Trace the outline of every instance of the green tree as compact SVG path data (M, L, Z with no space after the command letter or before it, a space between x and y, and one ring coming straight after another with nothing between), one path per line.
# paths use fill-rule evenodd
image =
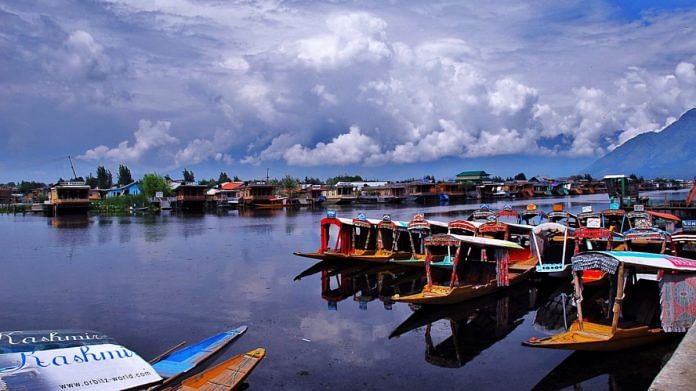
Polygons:
M170 189L167 182L165 178L155 173L150 173L144 175L141 181L141 188L142 192L145 196L149 198L154 197L157 192L163 192L165 196L168 196L170 192Z
M241 181L239 177L235 175L233 179L234 182L239 182Z
M326 183L330 185L334 185L339 182L362 182L363 178L359 175L349 176L351 175L343 174L345 175L341 175L327 179Z
M111 172L103 166L98 166L96 171L97 187L101 189L107 189L111 188L113 184L113 180Z
M119 186L124 186L129 184L133 182L132 174L131 173L130 169L126 166L122 164L119 165L118 174L118 182L117 182Z
M514 179L517 180L523 180L521 181L527 180L526 175L522 172L521 172L516 175L515 175Z
M96 177L95 177L90 173L86 179L85 180L86 183L91 189L98 188L98 182Z
M199 185L210 186L217 186L218 182L213 178L209 178L211 179L204 179L199 181L198 183Z
M188 169L184 169L182 173L183 174L183 178L185 182L195 182L195 177L193 171L189 171Z
M222 184L223 183L232 181L226 172L220 172L218 180L218 184Z
M289 195L289 196L294 193L298 185L299 181L291 176L287 175L280 180L280 185L282 188L285 194Z

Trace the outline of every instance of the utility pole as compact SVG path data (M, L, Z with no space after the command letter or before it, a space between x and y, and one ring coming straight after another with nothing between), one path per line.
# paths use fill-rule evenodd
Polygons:
M269 181L269 168L267 168L266 182L268 185Z
M70 155L68 155L68 156L70 163L73 174L73 179L75 179L77 178L77 174L76 174L74 166Z

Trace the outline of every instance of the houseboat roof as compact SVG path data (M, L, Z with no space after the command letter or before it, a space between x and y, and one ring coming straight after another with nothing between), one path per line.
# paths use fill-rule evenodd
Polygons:
M226 182L221 184L221 190L236 190L242 187L245 184L242 182Z
M91 187L85 184L85 182L69 181L62 181L64 182L59 182L52 187L55 188L65 188L84 189L88 189Z
M458 177L475 177L479 178L491 176L487 173L486 172L481 170L482 171L463 171L456 175Z

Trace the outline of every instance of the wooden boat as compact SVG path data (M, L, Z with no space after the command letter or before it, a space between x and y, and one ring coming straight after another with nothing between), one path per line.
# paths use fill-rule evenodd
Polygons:
M549 222L561 224L571 228L576 228L580 227L580 223L577 216L571 213L564 210L562 203L557 203L552 206L552 211L548 213L546 217Z
M247 326L242 326L212 336L192 345L178 349L159 358L153 365L153 367L159 375L165 378L164 384L169 383L178 378L218 352L228 345L235 339L246 332Z
M570 275L570 260L573 254L575 247L575 229L556 223L544 223L534 227L533 232L534 236L542 241L539 246L534 245L534 250L539 261L536 267L536 272L541 273L545 273L553 277L564 277Z
M490 206L483 204L476 210L472 212L468 219L470 221L482 222L487 222L491 220L491 219L496 220L496 212L490 208Z
M404 259L392 259L391 262L403 265L417 266L422 267L426 258L424 240L432 234L445 233L449 230L448 224L439 221L431 220L426 220L422 214L416 214L408 224L408 237L411 250L410 258Z
M396 295L391 298L395 301L417 304L453 304L489 294L522 281L531 274L537 262L536 257L532 255L529 249L510 241L489 238L447 234L432 235L424 241L427 252L425 264L427 284L420 293L404 296ZM449 274L449 281L434 283L432 274L431 263L445 262L452 259L452 270Z
M319 250L309 253L295 251L295 255L316 259L352 260L357 261L379 262L383 263L395 259L407 259L411 257L412 252L409 246L410 239L408 231L408 224L400 221L392 221L390 215L385 215L382 220L370 219L361 214L355 219L336 218L335 211L329 211L326 218L321 220L321 244ZM337 228L336 238L333 247L331 247L330 238L332 226Z
M222 362L222 363L199 374L185 380L176 389L182 391L192 391L196 390L205 391L222 391L237 390L254 369L265 357L265 349L261 348L257 348L240 355L235 356Z
M696 259L696 220L684 220L682 223L682 229L675 232L672 236L672 253L677 256L693 259Z
M572 258L578 318L566 332L544 338L532 338L522 344L526 346L559 349L595 351L607 351L620 350L644 345L659 341L666 337L666 331L683 331L691 325L696 317L696 313L692 313L694 304L683 301L693 300L693 294L690 299L674 292L693 288L696 284L696 260L651 253L593 251L579 254ZM583 315L583 287L581 276L584 270L600 269L611 275L616 291L609 299L606 316L598 315L595 320L587 318L597 314ZM662 308L662 315L657 317L658 303ZM674 314L677 307L684 313ZM658 288L657 278L662 278L661 284ZM659 317L661 324L655 322Z
M546 214L542 211L538 210L537 206L534 204L529 204L524 211L519 212L518 217L518 222L522 224L530 225L534 226L535 225L541 224L544 219L546 219Z

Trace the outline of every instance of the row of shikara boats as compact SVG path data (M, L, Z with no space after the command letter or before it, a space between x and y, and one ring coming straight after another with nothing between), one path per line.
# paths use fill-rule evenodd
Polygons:
M80 389L119 390L124 389L151 390L212 391L237 390L242 388L246 379L266 355L264 348L257 348L242 354L235 355L209 368L204 367L247 330L247 326L240 326L211 336L191 345L182 342L149 361L145 361L136 353L120 345L112 338L100 332L87 330L0 331L0 390L31 390Z
M544 213L531 204L524 211L515 211L510 206L498 211L484 206L466 218L446 222L428 219L419 213L409 221L394 221L388 214L379 219L371 219L361 214L351 219L343 218L330 211L320 224L320 247L316 251L294 253L299 256L332 261L362 261L409 266L420 269L427 282L420 291L393 295L390 300L420 305L450 305L493 294L524 281L534 274L565 279L573 284L578 317L565 332L546 338L534 338L525 342L525 346L577 350L618 350L653 342L664 337L667 331L685 331L690 325L685 319L696 320L696 224L668 214L642 211L638 208L628 211L617 209L595 212L588 208L577 214L564 211L560 205L554 205L553 211ZM636 307L645 310L648 301L660 296L663 311L674 311L676 297L668 292L693 288L689 309L680 314L681 318L660 316L634 315ZM599 310L591 304L583 314L583 291L607 288L609 293ZM623 302L626 294L635 295L634 299Z

